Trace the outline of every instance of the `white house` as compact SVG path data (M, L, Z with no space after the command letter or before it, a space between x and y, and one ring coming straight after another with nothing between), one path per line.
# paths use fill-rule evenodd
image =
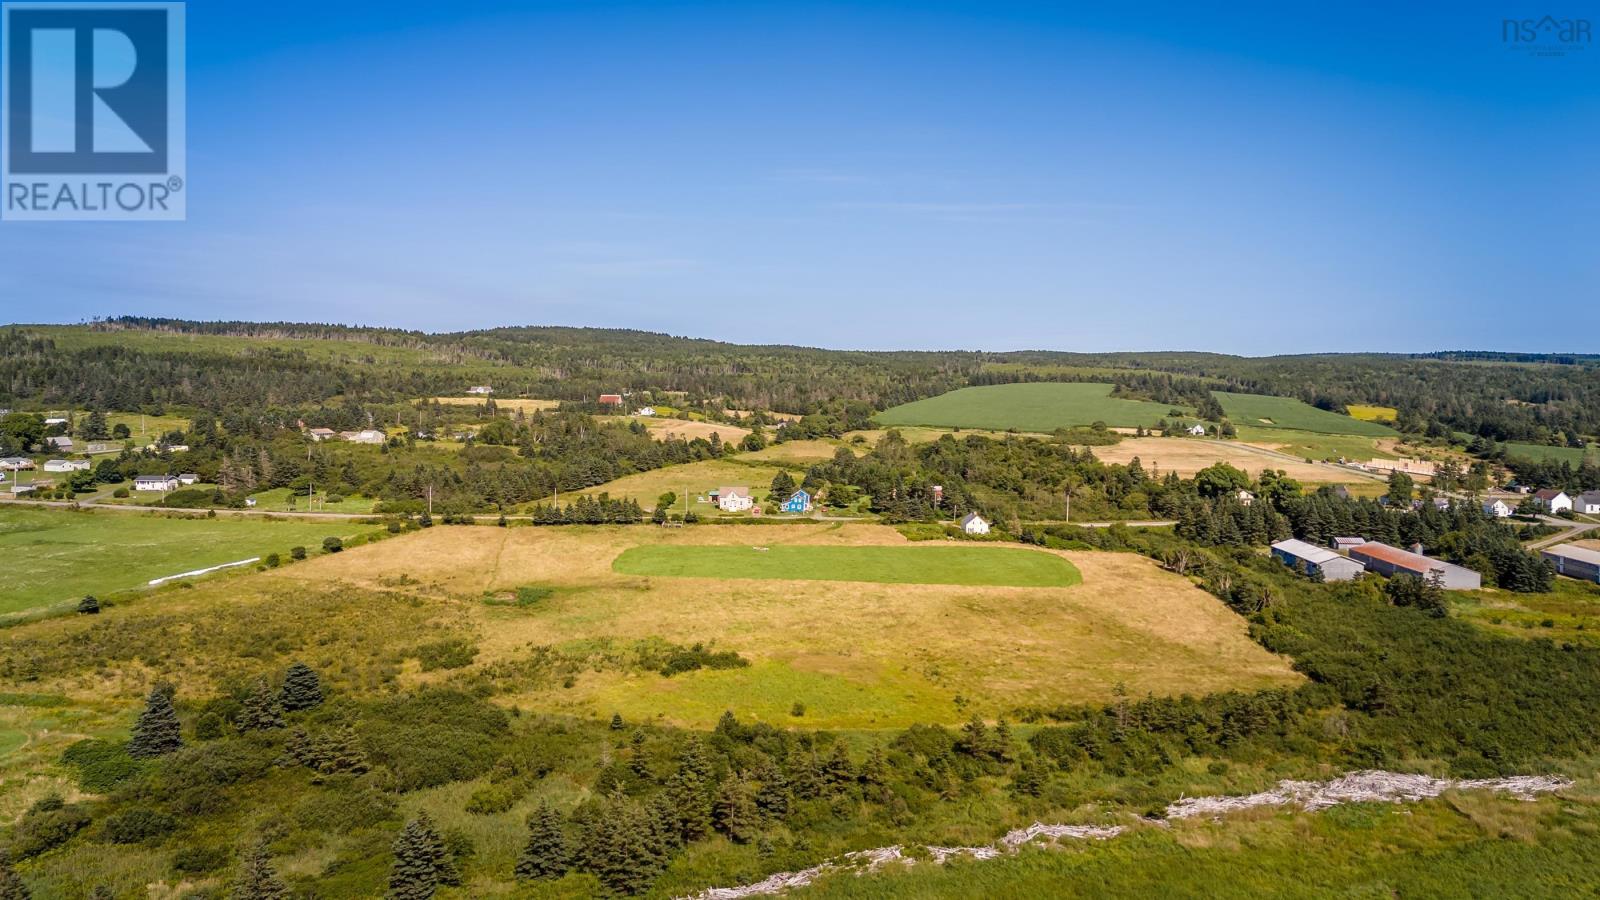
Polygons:
M170 475L142 475L134 477L134 489L138 491L168 491L175 490L179 485L178 479Z
M1534 496L1537 500L1549 513L1553 514L1563 511L1569 511L1573 509L1572 498L1563 491L1552 489L1543 489L1536 492Z
M1600 514L1600 491L1588 491L1578 496L1574 502L1574 510L1586 514Z
M312 428L307 431L308 436L314 441L319 442L336 438L338 434L329 428Z
M178 480L180 484L186 486L195 484L200 481L200 475L193 473L183 473L178 476Z
M1252 505L1256 498L1254 494L1250 491L1241 489L1237 492L1236 496L1241 505L1248 507Z
M91 463L87 460L55 459L45 461L43 468L44 472L67 472L88 470Z
M493 393L493 387L485 385L468 387L467 393L471 395L488 395Z
M340 435L344 440L354 443L380 445L387 442L387 434L383 431L372 429L366 429L356 432L344 432Z
M25 457L7 457L5 458L0 458L0 469L12 470L12 471L25 469L30 470L35 469L35 464L32 459Z
M44 419L45 426L63 425L68 424L68 419L63 417L48 417Z
M1503 518L1511 516L1514 512L1513 508L1509 506L1502 500L1497 499L1483 503L1483 512L1488 516L1495 518Z
M959 521L959 525L965 533L973 535L984 535L990 532L990 523L974 512L968 514Z
M1204 436L1206 433L1206 427L1202 424L1195 424L1187 429L1188 433L1193 436Z
M716 503L721 510L727 512L740 512L749 510L755 505L749 488L744 486L720 487L716 493Z
M642 417L652 417L656 415L655 407L647 406L641 408L636 411L635 415Z

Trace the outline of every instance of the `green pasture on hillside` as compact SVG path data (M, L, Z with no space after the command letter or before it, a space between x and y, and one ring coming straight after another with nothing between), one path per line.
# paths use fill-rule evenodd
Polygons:
M983 586L1062 587L1079 583L1082 575L1068 560L1054 554L1018 548L975 546L939 547L725 546L689 546L649 545L627 548L612 564L619 574L754 579L849 581L904 584L949 584Z
M913 425L1049 432L1059 428L1103 423L1115 427L1150 427L1164 418L1171 419L1172 405L1110 397L1114 385L1099 383L1019 383L965 388L942 395L894 407L879 414L874 421L885 426Z

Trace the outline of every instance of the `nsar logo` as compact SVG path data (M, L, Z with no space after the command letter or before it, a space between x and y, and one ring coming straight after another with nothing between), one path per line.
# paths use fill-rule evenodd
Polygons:
M0 217L9 220L179 220L186 216L184 3L152 2L114 4L17 2L0 4L0 79L0 181L4 182Z

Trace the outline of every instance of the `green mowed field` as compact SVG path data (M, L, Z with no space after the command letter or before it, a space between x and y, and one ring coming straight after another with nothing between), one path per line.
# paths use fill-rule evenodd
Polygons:
M316 552L326 536L350 537L374 528L349 522L274 521L225 517L189 519L119 513L29 509L0 507L0 558L4 558L6 577L0 581L0 615L56 603L72 602L86 594L103 594L144 586L149 580L274 552L286 554L291 547L304 546Z
M1563 447L1517 443L1503 444L1508 457L1539 461L1564 461L1576 466L1586 461L1593 462L1600 462L1600 449Z
M933 584L1026 587L1067 587L1081 582L1081 574L1069 561L1050 553L1006 547L879 547L867 546L841 547L785 545L767 547L647 545L628 548L613 562L613 569L622 574L663 576L780 580L846 581L898 584Z
M1257 426L1292 429L1317 433L1379 437L1391 437L1397 435L1392 429L1371 421L1366 421L1319 409L1296 399L1263 395L1231 393L1216 391L1214 395L1231 421L1238 426Z
M1395 454L1380 449L1374 437L1355 435L1318 433L1293 429L1263 426L1241 425L1237 427L1238 440L1245 443L1266 447L1306 459L1325 460L1342 458L1360 461L1395 458Z
M964 388L942 395L894 407L879 414L874 421L885 426L932 426L1049 432L1059 428L1103 422L1114 427L1153 426L1176 408L1165 404L1110 397L1113 385L1098 383L1021 383Z

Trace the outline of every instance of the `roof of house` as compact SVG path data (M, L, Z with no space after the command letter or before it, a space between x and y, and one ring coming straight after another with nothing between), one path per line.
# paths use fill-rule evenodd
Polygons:
M1287 539L1271 545L1272 549L1280 551L1311 563L1320 564L1335 559L1346 559L1341 555L1332 550L1295 539Z
M311 428L308 432L315 434L332 434L336 433L332 429L326 428Z
M196 473L183 473L178 476L180 479L185 478L191 478L198 479L200 476Z
M735 496L750 497L750 489L745 486L732 486L730 487L722 487L717 490L719 498L724 497Z
M1358 545L1366 542L1365 538L1357 536L1336 536L1332 540L1338 544L1353 544Z
M788 499L792 500L799 497L810 498L810 493L802 489L799 489L790 495Z
M1580 495L1580 500L1587 504L1593 503L1600 504L1600 491L1587 491Z
M135 482L146 481L144 482L159 481L172 481L177 479L171 475L139 475L134 477Z
M1458 569L1464 568L1450 563L1377 542L1369 542L1349 550L1353 557L1363 556L1388 563L1398 568L1404 569L1419 575L1425 575L1435 570Z
M1566 496L1564 491L1553 489L1541 489L1535 493L1535 497L1541 500L1552 500L1561 496Z
M1559 545L1543 549L1542 554L1556 556L1600 566L1600 551L1569 545Z
M599 402L604 403L611 403L620 404L622 401L622 396L619 394L601 394L599 397Z
M960 524L964 526L975 521L987 523L977 512L970 512L960 520Z

